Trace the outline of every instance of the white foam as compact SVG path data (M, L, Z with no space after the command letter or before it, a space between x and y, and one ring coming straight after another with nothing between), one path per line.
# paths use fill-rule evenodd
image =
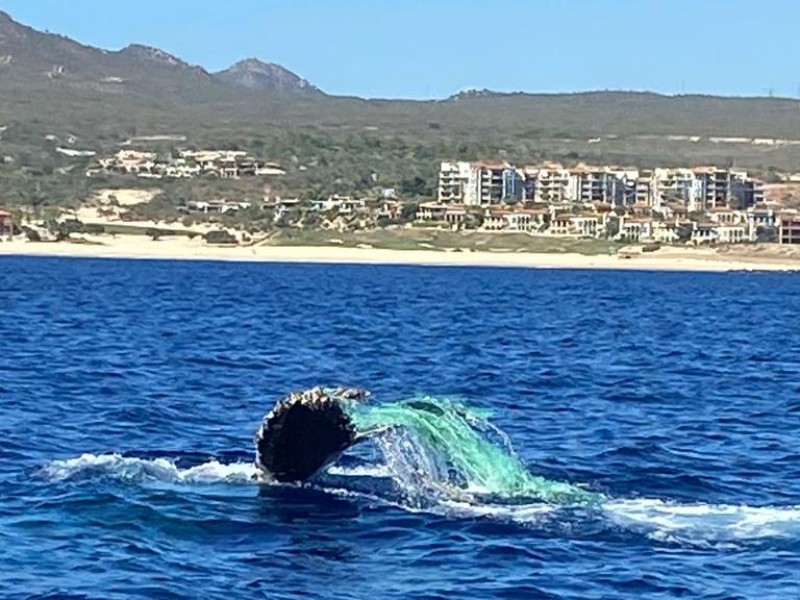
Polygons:
M359 466L349 467L333 466L329 468L327 472L332 475L351 477L361 477L388 478L393 475L386 465L361 465Z
M258 475L258 471L253 464L245 463L222 464L215 460L189 468L179 469L172 460L165 458L145 459L130 457L124 457L118 454L85 454L80 457L54 461L40 470L40 475L52 481L61 481L78 477L91 476L103 476L123 480L147 480L178 483L251 483Z
M645 498L609 500L601 505L602 517L611 524L629 531L640 533L660 542L716 546L768 539L800 539L800 506L778 507L753 507L745 505L683 504ZM127 481L150 481L183 484L243 484L264 483L258 471L252 463L223 464L214 460L190 468L180 469L168 458L143 459L112 454L85 454L79 457L53 461L39 471L39 475L51 481L62 481L80 478L107 477ZM453 490L442 489L432 502L416 506L352 490L320 487L322 491L340 496L362 498L391 505L410 512L426 512L454 518L484 518L526 524L539 524L558 516L559 506L542 503L505 505L482 502L470 495L481 490L458 490L462 494L454 494ZM401 484L405 483L385 464L350 467L333 466L328 470L331 474L354 477L394 478Z
M607 519L620 527L644 533L653 539L694 543L750 541L771 538L800 538L800 507L754 507L743 505L683 504L671 503L656 499L610 500L603 505L603 511Z
M518 505L480 504L461 501L446 500L439 503L442 510L436 511L451 516L465 518L487 518L524 524L532 524L540 522L546 517L551 516L558 510L557 506L542 503L524 504Z

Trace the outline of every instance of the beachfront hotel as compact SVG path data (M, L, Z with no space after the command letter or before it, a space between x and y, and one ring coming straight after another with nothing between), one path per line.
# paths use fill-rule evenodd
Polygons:
M763 183L750 177L745 171L713 167L679 168L660 168L642 171L632 168L580 165L569 170L558 164L520 167L507 163L444 161L440 167L437 198L440 203L452 203L470 206L485 206L497 204L512 204L525 201L548 204L575 203L601 203L623 208L637 204L655 208L671 203L684 203L691 212L733 206L742 210L763 202Z
M469 227L470 222L478 220L483 231L516 231L561 236L675 243L681 241L695 244L752 242L762 240L781 223L774 207L764 204L764 185L745 171L715 167L635 169L610 166L579 165L571 169L555 163L521 167L505 162L443 161L440 168L437 201L420 205L417 220L434 221L456 228ZM800 235L788 221L778 241L798 244Z

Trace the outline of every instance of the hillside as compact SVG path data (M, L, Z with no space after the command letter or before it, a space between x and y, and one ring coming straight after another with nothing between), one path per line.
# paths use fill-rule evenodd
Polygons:
M447 158L472 159L507 159L522 163L548 159L642 165L718 163L765 171L769 168L794 169L800 160L800 144L757 143L750 140L716 141L710 138L775 138L800 141L800 101L774 98L725 98L706 96L668 96L638 92L601 92L570 94L529 94L463 93L441 101L377 100L328 96L284 67L249 58L216 75L159 49L133 44L117 52L94 48L62 36L36 31L0 12L0 158L0 183L5 183L8 195L20 202L37 190L39 202L59 201L80 195L89 183L80 180L81 168L53 152L58 143L106 154L131 137L164 134L185 136L188 147L238 147L283 164L289 172L285 178L270 183L275 190L312 195L331 192L352 193L383 185L430 194L438 161Z
M270 92L302 93L309 92L320 92L317 88L284 67L273 63L266 63L256 58L248 58L237 63L225 70L214 74L215 78L221 81L248 88Z

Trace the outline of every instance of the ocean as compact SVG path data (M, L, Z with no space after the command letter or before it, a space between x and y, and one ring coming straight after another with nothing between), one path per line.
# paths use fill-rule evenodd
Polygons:
M3 258L0 269L0 597L16 599L241 598L516 598L535 599L800 598L800 278L790 274L733 273L723 274L72 259ZM604 499L597 506L561 505L516 498L426 498L403 489L379 448L358 449L307 485L270 485L253 482L253 436L264 414L287 392L316 385L362 386L372 391L376 404L425 394L452 399L489 413L532 475L585 488Z

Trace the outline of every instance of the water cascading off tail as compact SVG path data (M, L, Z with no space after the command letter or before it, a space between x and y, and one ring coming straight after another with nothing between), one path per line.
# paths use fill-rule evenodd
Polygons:
M452 401L427 397L387 404L370 404L365 401L369 394L361 390L333 390L316 388L287 396L266 416L256 435L256 465L266 477L283 482L307 480L333 462L344 450L362 440L375 439L392 473L415 489L456 497L463 495L488 496L499 499L525 499L557 504L593 504L601 501L602 496L570 484L552 481L532 475L513 451L504 435L486 420L486 416Z
M215 460L185 468L169 457L145 458L117 454L91 455L53 461L39 472L50 481L83 480L94 477L175 484L248 483L263 481L305 482L334 462L341 453L363 440L372 440L383 454L384 464L367 472L340 466L337 472L365 477L390 475L397 487L387 499L394 504L398 497L403 508L429 510L450 516L488 517L529 525L563 524L571 535L585 524L635 532L660 542L703 546L769 542L794 543L800 540L800 505L776 506L749 506L745 504L712 504L701 501L686 503L647 497L617 498L590 492L580 487L533 476L514 453L504 434L487 421L486 415L445 399L424 397L393 403L371 405L365 402L367 393L357 390L326 390L318 388L286 396L265 418L256 436L256 466L238 463L223 464ZM351 492L347 485L331 489L321 480L323 490Z

